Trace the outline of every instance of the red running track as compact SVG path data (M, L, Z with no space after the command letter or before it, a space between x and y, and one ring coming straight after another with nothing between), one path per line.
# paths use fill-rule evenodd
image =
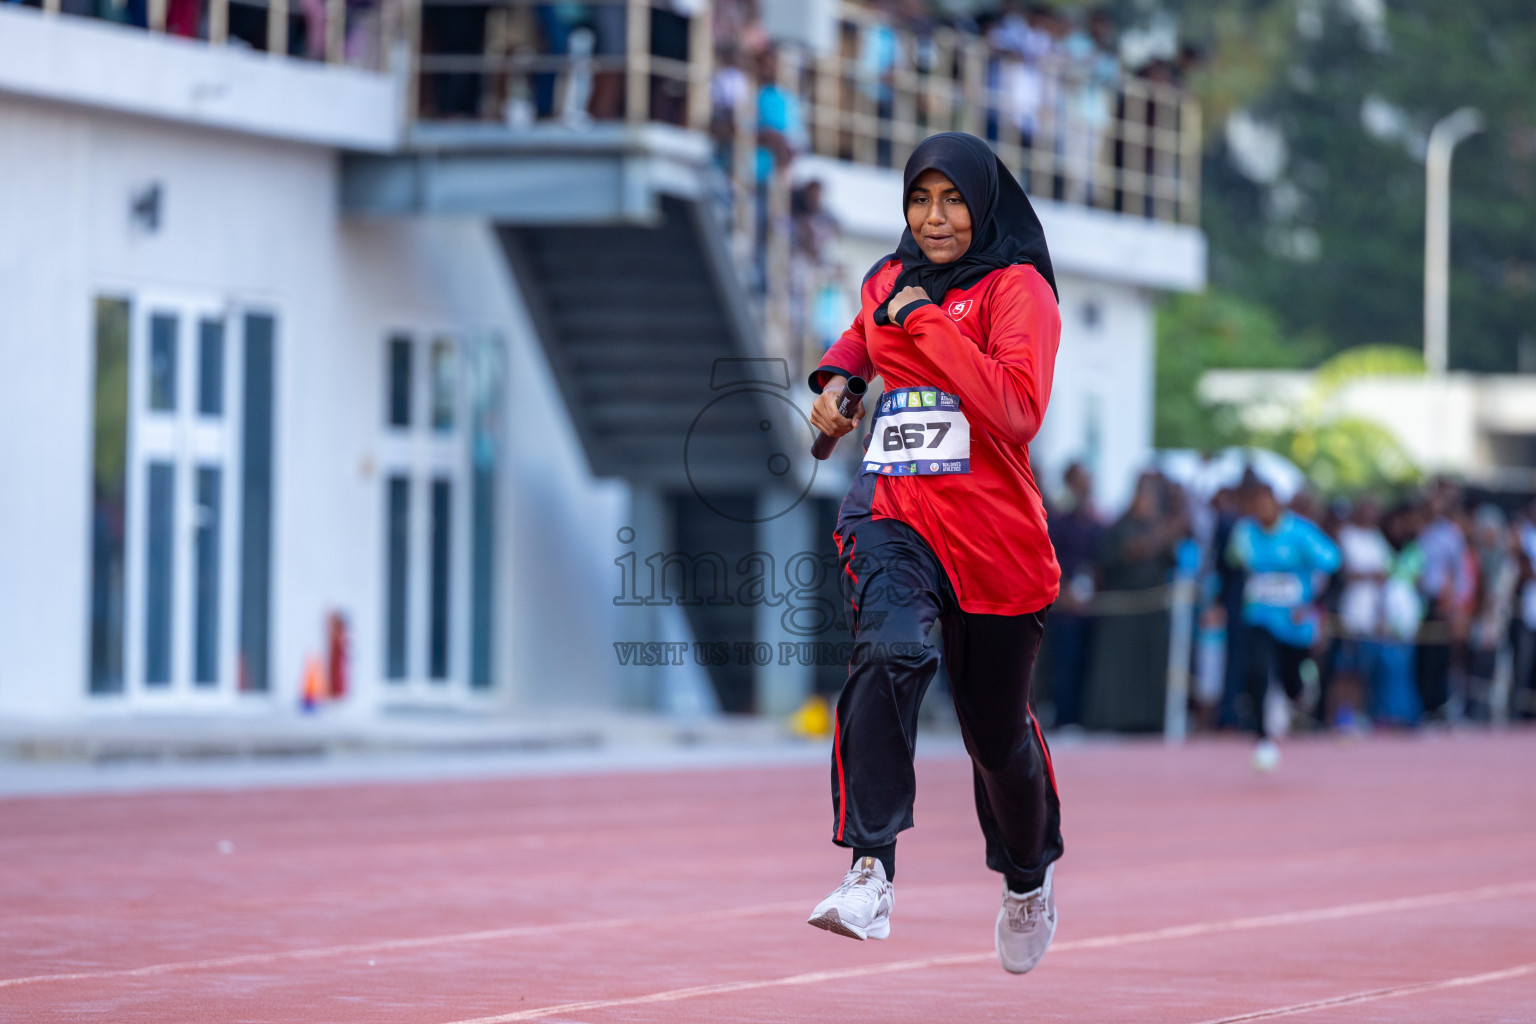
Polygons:
M999 881L983 868L966 762L949 756L920 760L918 828L903 835L892 939L862 944L807 927L802 919L847 866L828 841L827 769L804 766L570 777L0 800L0 1021L425 1023L549 1019L571 1024L697 1021L996 1021L1216 1022L1536 1021L1536 733L1293 741L1282 772L1269 778L1250 774L1243 745L1209 741L1173 751L1145 742L1060 750L1067 855L1056 874L1062 920L1055 948L1031 976L1006 976L990 952Z

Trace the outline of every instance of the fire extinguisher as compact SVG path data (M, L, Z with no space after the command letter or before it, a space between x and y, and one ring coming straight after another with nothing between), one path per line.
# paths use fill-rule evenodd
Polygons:
M334 611L329 614L327 624L328 650L328 669L331 699L342 699L347 693L349 677L349 626L345 614L339 611Z

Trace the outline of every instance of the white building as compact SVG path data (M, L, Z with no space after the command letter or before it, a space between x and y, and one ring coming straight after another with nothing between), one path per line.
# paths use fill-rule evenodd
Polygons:
M1200 380L1199 393L1203 400L1240 406L1245 424L1257 430L1278 430L1307 421L1317 423L1343 417L1372 421L1388 430L1419 469L1430 474L1449 474L1492 490L1536 492L1536 380L1528 375L1453 373L1438 378L1425 375L1381 375L1355 378L1321 389L1311 371L1208 371Z
M120 709L294 707L307 658L327 653L326 617L340 611L350 624L352 707L411 702L515 705L611 701L613 537L627 505L622 483L594 480L486 221L445 217L374 223L339 215L341 150L392 151L400 142L399 92L389 77L230 50L7 6L0 9L0 147L10 174L0 194L0 301L8 311L0 330L0 566L0 713L67 716ZM512 394L538 443L508 443L504 411Z
M766 355L708 205L712 151L702 134L666 125L525 128L416 119L407 76L302 61L0 4L0 307L0 712L1 716L67 719L165 710L269 714L297 707L312 660L330 669L335 616L349 641L342 708L364 715L403 705L511 711L544 707L679 706L704 677L698 665L626 667L616 645L745 637L759 646L788 637L778 607L686 599L699 568L658 560L659 591L628 593L623 572L653 552L783 550L776 571L820 540L829 501L794 497L810 476L801 456L783 480L762 477L767 443L731 431L793 422L800 389L721 379L732 366ZM1042 203L1061 281L1065 325L1053 409L1036 458L1055 473L1073 456L1095 460L1111 504L1150 447L1152 292L1201 286L1204 244L1197 229ZM708 668L726 708L781 711L816 683L812 667L744 662ZM851 251L880 249L894 208L889 170L865 203L837 196L848 166L824 163ZM726 393L745 395L730 422L699 424Z

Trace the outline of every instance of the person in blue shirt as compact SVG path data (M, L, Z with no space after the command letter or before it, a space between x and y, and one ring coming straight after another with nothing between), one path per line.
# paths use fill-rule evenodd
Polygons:
M1280 681L1288 697L1294 700L1302 693L1301 668L1318 636L1320 615L1314 603L1324 577L1338 570L1341 560L1338 547L1318 526L1301 516L1283 509L1268 484L1255 480L1246 487L1245 502L1247 513L1233 528L1226 555L1229 563L1249 573L1244 587L1242 619L1248 630L1243 674L1260 741L1254 755L1254 766L1266 772L1278 766L1279 753L1265 723L1264 700L1272 674Z

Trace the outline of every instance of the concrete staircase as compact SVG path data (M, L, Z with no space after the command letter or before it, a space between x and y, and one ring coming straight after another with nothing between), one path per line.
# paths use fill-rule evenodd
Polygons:
M728 258L724 231L701 201L662 196L656 223L640 225L498 226L498 236L524 296L595 473L673 488L726 493L752 493L790 474L808 442L808 427L798 423L805 445L791 438L799 419L787 401L792 383L782 361L764 359L760 337L748 313L749 303Z

